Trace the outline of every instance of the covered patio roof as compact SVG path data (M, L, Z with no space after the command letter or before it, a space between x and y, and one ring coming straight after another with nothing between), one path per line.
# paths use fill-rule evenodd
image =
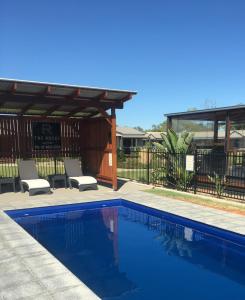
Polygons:
M214 121L219 120L217 121L222 121L226 120L227 114L229 114L231 120L244 120L245 106L245 105L238 105L234 106L224 107L199 110L183 112L165 114L165 116L169 119L193 120L197 120Z
M135 91L120 90L92 87L69 85L44 82L27 81L11 79L0 78L0 115L6 115L29 116L56 117L65 118L82 118L97 117L105 114L105 111L109 109L122 109L124 102L131 99L133 95L137 95Z
M225 122L225 130L224 149L226 153L231 149L230 145L231 133L231 128L232 122L240 123L245 121L245 105L237 105L235 106L224 107L199 110L191 111L175 113L165 114L167 118L167 128L172 128L172 121L175 120L212 121L214 125L213 134L213 139L214 145L218 143L218 131L219 121Z

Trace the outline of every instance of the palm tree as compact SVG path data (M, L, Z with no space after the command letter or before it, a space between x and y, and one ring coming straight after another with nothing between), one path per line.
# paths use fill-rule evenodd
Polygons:
M160 150L164 150L172 154L187 154L190 148L193 138L193 133L186 132L182 132L179 136L173 129L168 129L166 133L161 133L162 139L162 143L163 144L154 142L155 147Z
M153 175L158 179L160 174L160 176L164 176L168 184L175 186L177 189L186 190L190 184L193 177L193 173L186 171L185 166L185 157L189 150L193 139L193 133L183 132L179 135L172 129L168 129L166 134L162 133L162 143L154 143L155 149L160 150L158 156L164 156L165 166L154 170Z

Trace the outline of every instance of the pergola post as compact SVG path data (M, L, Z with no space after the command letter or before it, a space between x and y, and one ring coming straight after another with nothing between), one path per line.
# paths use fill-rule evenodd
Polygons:
M213 142L215 145L218 141L218 120L215 120L214 123L214 129Z
M172 127L172 118L171 117L167 117L167 129L171 129Z
M230 116L228 112L227 111L226 119L225 134L225 153L229 153L228 152L230 148L230 129L231 125Z
M27 158L26 140L26 136L25 119L24 121L23 117L18 117L19 129L20 130L18 134L19 146L19 155L23 156L18 158L25 159ZM30 156L30 153L29 154Z
M115 110L113 107L111 110L111 133L112 141L111 139L112 145L112 185L114 190L117 190L117 151L116 134L116 115Z

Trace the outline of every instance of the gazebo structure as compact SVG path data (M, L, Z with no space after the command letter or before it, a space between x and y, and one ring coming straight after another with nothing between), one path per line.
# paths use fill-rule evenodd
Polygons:
M245 105L239 105L233 106L225 107L191 111L165 114L167 118L167 128L173 128L173 122L187 121L200 122L212 122L213 140L213 146L222 146L225 153L227 153L232 150L236 150L231 144L231 128L236 129L245 128ZM221 143L220 142L221 138L219 138L219 128L221 124L224 127L225 133ZM239 148L239 146L235 148ZM209 131L210 134L210 128Z
M81 157L84 173L93 175L100 181L112 184L113 188L117 190L117 167L116 144L116 109L122 109L125 102L131 99L137 93L132 91L116 90L40 82L27 81L7 79L0 79L0 161L4 164L6 160L11 160L31 158L70 157L77 156Z

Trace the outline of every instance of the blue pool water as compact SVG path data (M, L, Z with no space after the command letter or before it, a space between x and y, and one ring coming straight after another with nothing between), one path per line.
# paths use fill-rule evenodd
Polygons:
M165 299L214 300L245 300L245 237L169 214L124 200L118 200L30 209L7 211L9 215L98 295L103 299L128 300L161 300Z

